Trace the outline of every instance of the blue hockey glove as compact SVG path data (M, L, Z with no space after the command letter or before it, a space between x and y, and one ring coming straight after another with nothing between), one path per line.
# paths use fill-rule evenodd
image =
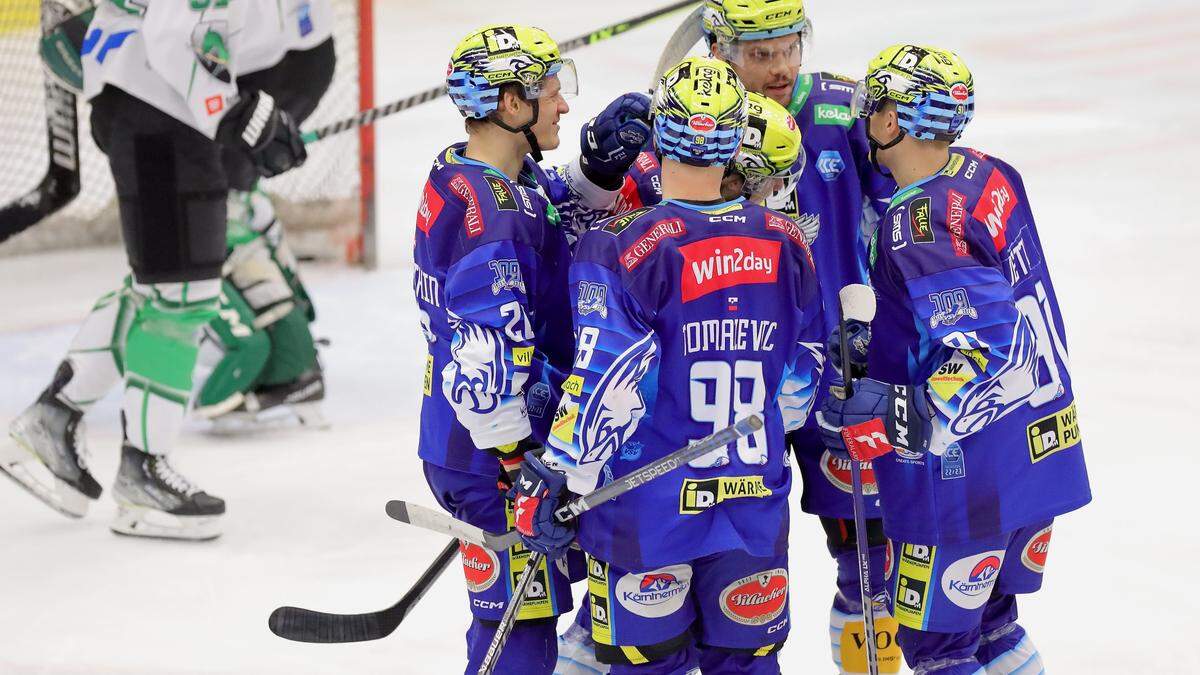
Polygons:
M601 187L610 190L619 189L625 174L651 137L650 118L650 99L645 93L631 92L618 97L581 129L581 166L586 177Z
M868 346L871 340L871 330L869 324L853 319L846 322L847 342L850 360L852 377L862 377L866 371ZM836 329L827 337L826 348L829 362L840 375L843 364L839 336Z
M835 395L827 397L817 418L822 438L827 448L837 456L865 461L894 449L904 456L918 455L927 451L932 431L929 408L924 387L894 385L867 378L854 380L853 396L845 400ZM843 427L850 433L843 435ZM847 443L847 434L852 443Z
M514 500L515 525L526 547L545 554L550 560L563 556L575 536L574 522L562 523L555 518L554 513L570 494L566 488L566 476L545 466L533 452L526 455L510 495Z

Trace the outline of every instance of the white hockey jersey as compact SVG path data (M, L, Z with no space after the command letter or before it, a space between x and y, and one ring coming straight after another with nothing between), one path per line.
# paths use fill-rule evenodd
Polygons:
M328 0L181 0L102 0L88 29L81 52L84 69L84 97L91 100L109 83L213 138L223 116L238 100L236 77L277 65L288 50L312 48L332 35L334 14Z

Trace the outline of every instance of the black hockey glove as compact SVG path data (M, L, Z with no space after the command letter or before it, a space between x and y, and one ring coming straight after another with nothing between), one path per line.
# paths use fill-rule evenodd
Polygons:
M305 146L296 123L286 111L278 107L272 97L264 91L258 91L242 99L226 115L219 127L217 137L222 144L237 147L246 152L260 175L264 177L272 177L302 165L307 157Z
M521 441L484 450L498 458L501 466L498 481L498 488L505 492L512 488L515 480L520 471L525 452L531 452L539 457L545 449L530 437Z

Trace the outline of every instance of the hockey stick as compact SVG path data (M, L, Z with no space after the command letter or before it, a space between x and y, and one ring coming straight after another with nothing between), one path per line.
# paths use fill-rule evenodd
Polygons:
M333 614L290 606L276 608L269 617L268 626L272 633L282 638L300 642L330 644L375 640L388 636L393 632L449 565L457 551L459 544L455 539L447 544L408 592L393 606L379 611L359 614Z
M445 95L448 91L444 84L372 109L363 111L352 117L304 133L302 137L305 143L312 143L323 139L328 136L375 123L379 119L431 101ZM559 51L563 53L615 37L664 16L696 3L699 0L683 0L626 20L606 26L586 34L559 43ZM699 24L698 20L690 23Z
M555 512L555 519L565 523L581 514L660 477L686 463L762 428L763 423L759 415L751 415L729 427L678 450L644 467L586 495L572 500ZM526 562L526 566L515 588L487 652L478 671L478 675L492 675L503 648L510 634L518 613L538 568L545 556L539 552L532 552ZM394 502L388 502L390 516L391 506Z
M47 79L44 81L49 165L39 184L21 197L0 208L0 243L24 230L66 206L80 191L80 173L78 159L78 134L75 93Z
M752 415L726 428L677 450L586 495L577 497L561 507L554 516L561 522L566 522L581 514L622 495L724 445L733 442L762 428L762 419L757 415ZM391 500L386 505L386 513L394 519L414 526L459 538L496 551L502 551L520 542L520 535L516 530L500 533L489 532L454 518L442 512L399 500Z
M859 567L860 597L864 619L865 645L869 675L878 675L878 650L875 637L873 593L870 584L870 564L861 469L862 460L856 456L851 456L852 498L856 544ZM871 288L862 284L849 284L839 291L841 310L839 321L839 338L841 353L841 369L844 381L844 397L848 399L853 396L852 381L853 377L847 340L847 324L851 319L869 323L874 317L876 309L874 292Z

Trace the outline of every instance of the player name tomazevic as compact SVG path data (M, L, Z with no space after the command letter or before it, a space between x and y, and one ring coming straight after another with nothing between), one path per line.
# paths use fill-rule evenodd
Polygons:
M778 326L777 322L752 319L713 319L686 323L682 326L685 354L690 354L707 351L770 351L774 349L773 336Z

